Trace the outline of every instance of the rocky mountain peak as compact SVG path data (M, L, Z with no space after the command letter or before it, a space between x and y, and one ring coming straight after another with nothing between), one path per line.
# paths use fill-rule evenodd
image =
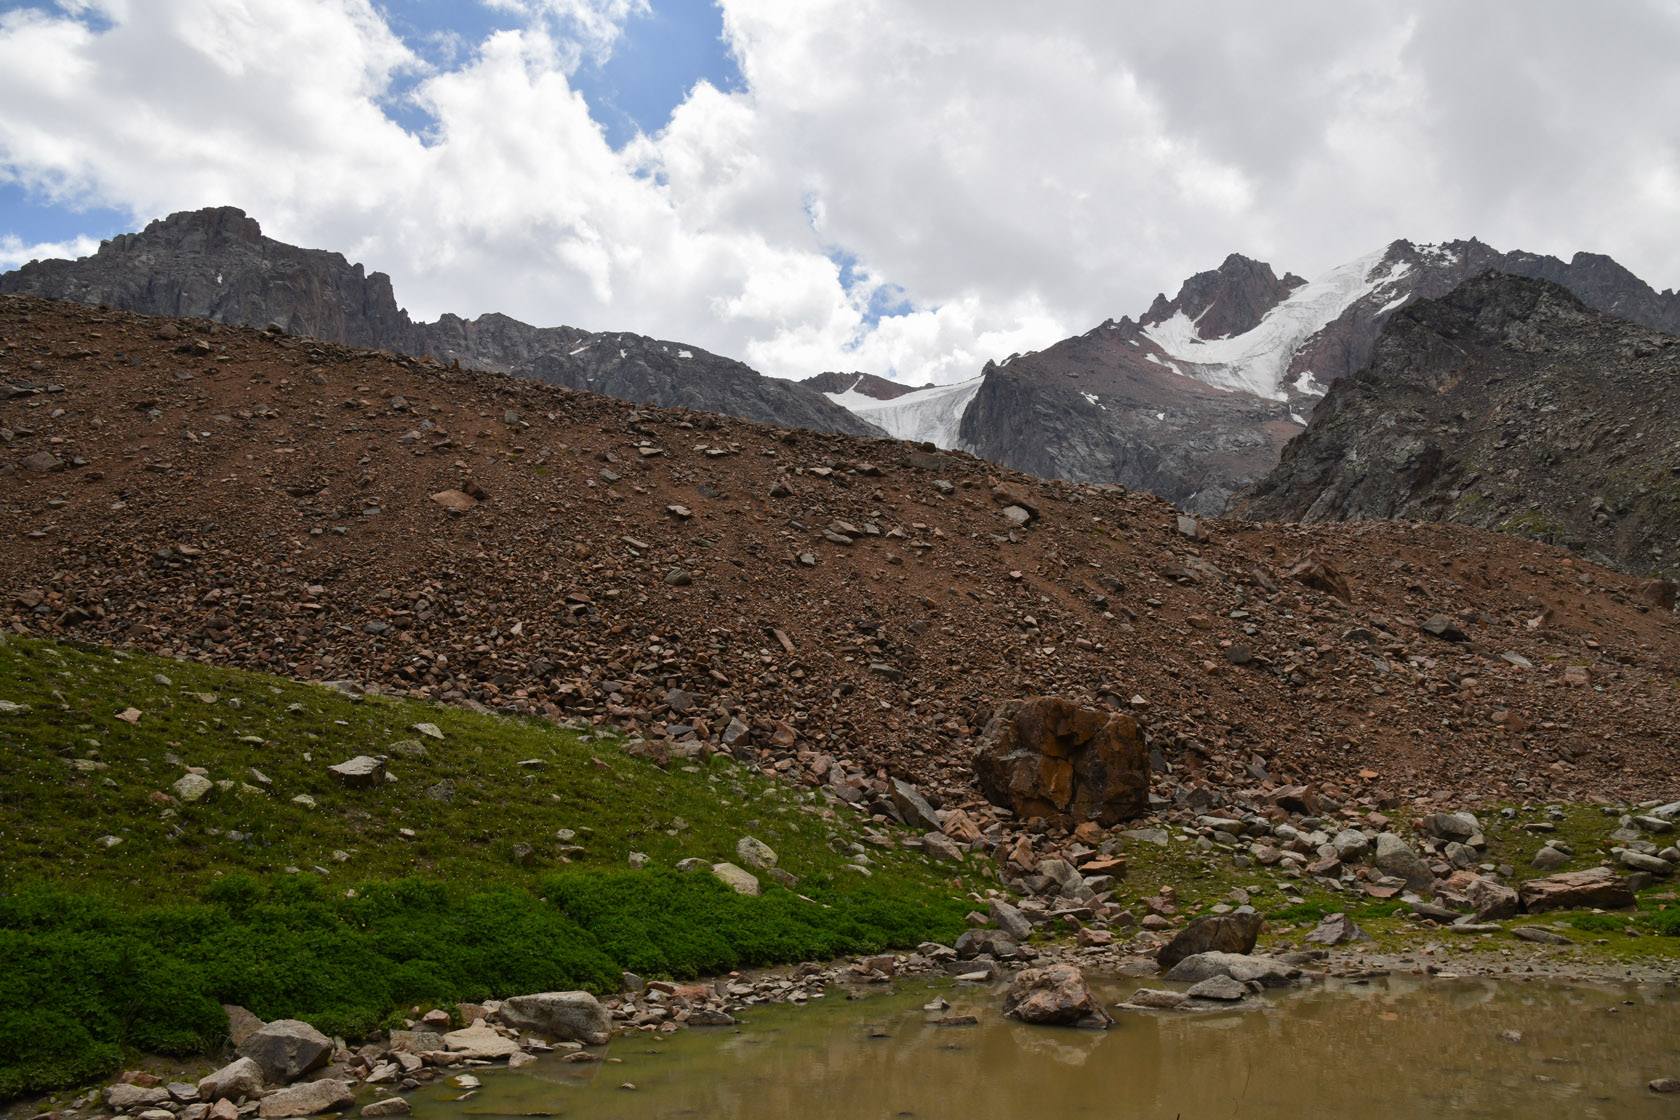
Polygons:
M823 394L841 394L854 393L877 400L886 401L895 399L931 386L912 386L862 371L844 372L829 371L801 380L800 384Z
M1369 366L1333 384L1305 432L1290 443L1272 473L1232 501L1232 513L1251 520L1316 522L1385 519L1452 521L1534 537L1638 574L1680 571L1680 505L1671 450L1680 438L1680 339L1595 309L1552 281L1486 271L1438 298L1417 300L1390 316L1376 341Z
M1307 281L1291 273L1280 279L1270 265L1233 252L1215 269L1197 273L1184 282L1175 298L1169 301L1159 294L1142 321L1146 324L1160 324L1181 312L1195 324L1199 335L1208 339L1229 337L1252 329L1274 307Z

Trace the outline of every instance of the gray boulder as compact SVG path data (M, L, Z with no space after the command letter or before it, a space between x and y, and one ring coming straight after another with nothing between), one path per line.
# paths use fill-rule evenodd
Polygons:
M761 888L758 879L744 869L732 863L722 862L711 865L712 874L722 882L738 893L755 897L761 895Z
M778 862L777 853L763 842L748 835L739 840L736 847L736 855L743 865L758 870L764 870L776 866Z
M1540 848L1531 860L1531 865L1537 869L1547 871L1555 871L1567 866L1571 859L1568 854L1551 845L1547 845Z
M1435 877L1426 864L1404 840L1394 833L1386 832L1378 835L1374 863L1382 871L1404 879L1409 889L1417 891L1426 891L1432 887Z
M1189 998L1226 1002L1240 1001L1249 995L1250 991L1246 984L1237 981L1227 976L1216 975L1195 984L1185 993Z
M248 1037L237 1049L237 1053L256 1062L267 1082L284 1085L296 1080L304 1074L327 1063L332 1051L332 1041L308 1024L297 1020L278 1020L268 1024Z
M1476 909L1476 919L1481 922L1497 922L1516 916L1521 910L1520 898L1516 890L1487 876L1477 876L1466 889L1465 896Z
M232 1063L212 1072L198 1082L198 1090L201 1100L212 1102L222 1098L236 1100L240 1097L254 1097L264 1088L264 1074L261 1066L250 1058L242 1057Z
M1019 909L1000 899L994 898L989 901L988 912L993 922L1016 942L1025 942L1030 938L1033 931L1032 924Z
M1157 962L1163 969L1172 968L1183 960L1194 955L1212 952L1232 954L1247 954L1252 952L1263 922L1262 916L1250 908L1244 907L1229 915L1205 915L1194 920L1157 953Z
M1079 969L1069 964L1055 964L1043 969L1025 969L1016 975L1005 998L1004 1015L1028 1023L1053 1024L1072 1024L1085 1023L1106 1028L1113 1021L1092 993Z
M1171 968L1164 977L1168 980L1195 984L1214 976L1227 976L1241 983L1257 981L1267 986L1284 986L1299 978L1302 970L1284 962L1270 958L1220 952L1207 952L1185 958Z
M1345 864L1357 863L1365 859L1371 851L1370 841L1363 833L1355 829L1346 829L1336 834L1331 841L1331 846L1335 849L1338 859Z
M498 1015L505 1025L524 1031L530 1031L563 1041L575 1041L590 1045L604 1045L609 1041L611 1032L609 1015L592 994L582 991L540 993L513 997L503 1001Z
M278 1120L344 1109L354 1103L354 1094L346 1082L334 1079L324 1079L295 1085L278 1090L261 1101L257 1114L264 1120Z
M1337 945L1352 942L1370 940L1369 936L1344 913L1335 913L1327 916L1305 937L1304 941L1327 945Z
M906 825L928 831L940 831L941 824L936 813L915 787L901 780L894 779L891 786L891 797Z

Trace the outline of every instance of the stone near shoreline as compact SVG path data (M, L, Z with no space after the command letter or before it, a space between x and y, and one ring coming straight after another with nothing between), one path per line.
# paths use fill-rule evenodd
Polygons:
M209 1074L198 1082L197 1087L200 1098L205 1101L214 1102L220 1099L237 1099L241 1097L254 1097L264 1088L264 1071L258 1063L249 1057L241 1057L235 1061Z
M236 1050L241 1056L252 1059L262 1070L265 1080L271 1083L286 1084L323 1065L329 1060L332 1050L331 1040L308 1024L297 1020L284 1019L271 1022L249 1036Z
M281 1120L285 1118L307 1116L329 1111L339 1110L354 1104L354 1095L348 1083L334 1079L324 1079L316 1081L296 1084L279 1090L262 1099L257 1114L264 1120Z
M1252 953L1264 920L1260 914L1247 907L1227 915L1205 915L1194 920L1157 953L1157 960L1162 969L1169 969L1188 957L1207 952L1242 954Z
M498 1016L504 1024L518 1030L530 1031L562 1041L576 1041L591 1045L604 1045L610 1040L610 1021L606 1011L592 994L582 991L540 993L513 997L502 1002Z

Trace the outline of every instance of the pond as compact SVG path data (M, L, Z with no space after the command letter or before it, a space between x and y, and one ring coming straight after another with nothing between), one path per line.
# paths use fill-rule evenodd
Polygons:
M1680 994L1672 984L1617 986L1395 976L1269 993L1226 1012L1117 1012L1117 1026L1106 1032L1028 1026L999 1018L1000 986L918 982L850 997L839 987L807 1007L767 1006L746 1010L739 1026L617 1038L599 1063L567 1063L550 1056L519 1071L477 1070L483 1087L469 1094L442 1078L412 1095L418 1117L714 1118L872 1120L888 1117L978 1120L991 1117L1242 1118L1636 1117L1680 1114L1680 1100L1650 1092L1650 1079L1680 1075ZM973 1026L934 1025L923 1005L940 999L980 1020ZM1120 1002L1137 983L1126 981L1094 985L1108 1004Z

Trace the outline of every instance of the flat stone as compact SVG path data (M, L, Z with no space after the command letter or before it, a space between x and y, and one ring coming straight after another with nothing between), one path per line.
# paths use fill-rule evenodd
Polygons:
M1186 1004L1190 997L1183 993L1165 989L1140 988L1133 992L1125 1003L1129 1006L1165 1010L1174 1010Z
M1635 905L1635 898L1625 879L1608 868L1595 867L1582 871L1568 872L1544 878L1528 880L1519 886L1519 895L1525 911L1532 912L1554 909L1622 909Z
M517 1042L507 1038L487 1026L478 1025L465 1028L445 1034L443 1040L446 1049L463 1057L491 1061L505 1058L521 1049Z
M1267 986L1280 986L1289 984L1302 975L1299 968L1271 958L1219 952L1208 952L1188 957L1172 967L1164 976L1169 981L1196 983L1217 975L1227 976L1242 983L1257 980Z
M266 1120L304 1116L344 1109L354 1103L354 1095L346 1081L324 1079L317 1081L297 1084L278 1090L261 1101L257 1115Z
M106 1106L115 1112L129 1112L140 1108L160 1105L170 1099L167 1091L161 1087L146 1087L123 1083L118 1083L107 1088L103 1094Z
M412 1111L412 1106L407 1099L400 1097L390 1097L370 1103L362 1108L359 1115L365 1118L372 1118L409 1115ZM514 1055L518 1057L523 1055Z
M1246 998L1250 993L1246 985L1228 976L1216 975L1196 983L1185 993L1189 998L1233 1002Z

